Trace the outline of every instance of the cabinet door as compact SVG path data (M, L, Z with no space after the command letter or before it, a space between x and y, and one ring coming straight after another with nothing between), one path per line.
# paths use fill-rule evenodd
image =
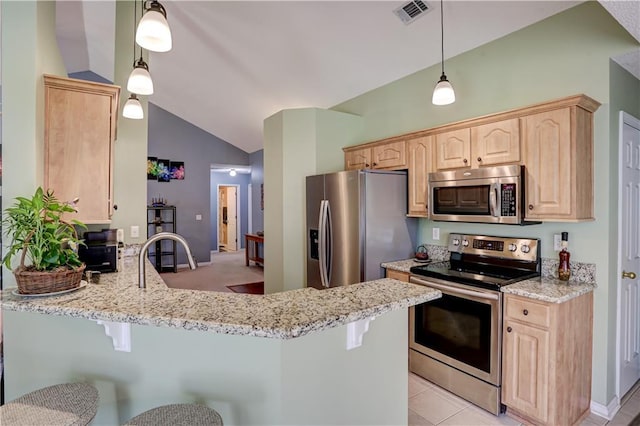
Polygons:
M71 217L88 224L98 224L109 223L112 215L112 192L113 144L115 137L115 122L117 115L117 103L118 87L74 80L45 76L45 172L44 183L46 187L53 190L60 201L69 201L79 197L78 213Z
M358 149L345 152L345 170L352 170L367 169L371 168L371 148L365 148L361 149Z
M526 216L533 219L551 216L569 216L572 212L571 208L573 193L571 178L572 174L572 159L571 116L569 108L557 110L527 116L522 119L524 140L524 162L527 168L526 187Z
M428 200L427 185L428 173L432 171L432 162L431 149L432 137L428 136L408 141L408 188L409 192L408 201L408 216L415 216L426 217L428 212Z
M471 142L472 162L474 167L478 167L509 163L518 163L520 160L520 146L519 119L506 120L473 127L471 129Z
M388 143L381 145L372 146L372 167L376 169L401 169L406 168L407 164L406 159L406 141L399 141L397 142Z
M470 167L470 128L441 133L436 135L436 170Z
M524 413L544 423L548 420L549 365L550 331L529 326L507 319L504 323L503 344L503 373L502 402L509 407Z

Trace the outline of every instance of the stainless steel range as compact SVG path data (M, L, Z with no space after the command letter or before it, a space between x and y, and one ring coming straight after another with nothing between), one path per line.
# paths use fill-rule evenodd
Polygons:
M443 295L440 299L410 308L410 341L409 362L411 371L462 397L496 415L505 410L500 401L502 329L502 299L501 286L541 275L540 239L510 238L491 236L450 234L448 249L450 253L450 260L411 267L411 282L439 289Z

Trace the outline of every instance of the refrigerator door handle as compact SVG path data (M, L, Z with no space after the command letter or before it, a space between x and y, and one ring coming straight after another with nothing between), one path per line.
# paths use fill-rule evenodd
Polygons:
M331 211L330 201L326 199L326 203L325 207L326 211L325 215L326 239L326 261L325 266L326 288L330 287L331 282L332 268L333 247Z
M322 200L320 204L319 217L318 230L319 260L319 264L321 284L324 287L328 287L327 273L326 268L327 257L326 248L326 210L327 200Z

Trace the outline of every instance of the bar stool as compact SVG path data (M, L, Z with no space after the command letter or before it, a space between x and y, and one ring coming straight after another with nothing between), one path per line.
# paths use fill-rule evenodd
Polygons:
M60 426L83 426L89 424L96 414L98 406L98 391L94 386L84 383L67 383L50 386L28 393L0 407L0 425L5 426L31 426L35 425Z
M209 425L214 426L223 425L222 419L218 412L206 406L199 404L170 404L151 409L140 414L129 420L124 426L194 426Z

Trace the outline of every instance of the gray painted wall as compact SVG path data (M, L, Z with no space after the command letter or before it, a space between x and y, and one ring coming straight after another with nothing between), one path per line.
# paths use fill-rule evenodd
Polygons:
M215 172L211 171L210 198L211 202L210 213L210 223L212 224L210 234L210 246L211 250L218 250L218 229L216 225L218 220L218 200L217 191L219 185L227 185L231 186L238 185L238 197L240 201L240 211L238 217L240 224L240 228L238 236L238 248L244 248L244 234L248 232L248 187L251 181L251 174L238 174L233 177L227 173Z
M185 179L167 182L147 181L147 201L149 205L153 197L164 197L170 205L175 205L177 209L177 232L186 238L198 262L206 262L210 261L211 238L210 165L216 163L242 165L249 165L249 154L237 148L223 140L197 127L149 102L148 156L178 161L183 161L185 165ZM179 263L187 263L183 249L179 248ZM202 220L196 221L196 215L202 215Z
M251 172L252 195L252 228L250 231L254 233L258 231L264 231L264 212L261 208L261 186L264 182L264 150L260 150L250 154L250 161L252 173Z

